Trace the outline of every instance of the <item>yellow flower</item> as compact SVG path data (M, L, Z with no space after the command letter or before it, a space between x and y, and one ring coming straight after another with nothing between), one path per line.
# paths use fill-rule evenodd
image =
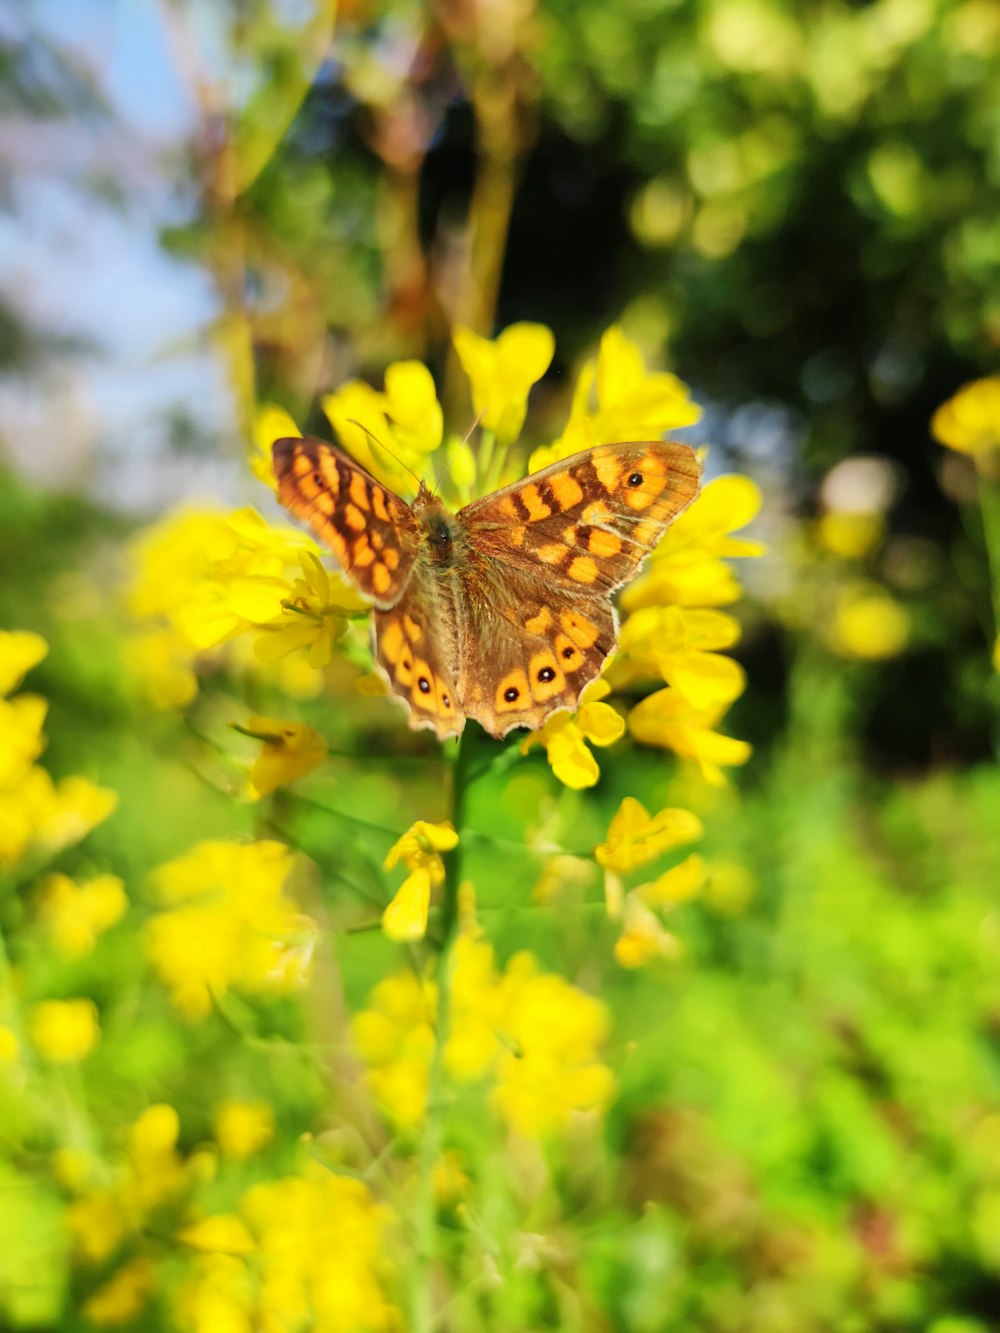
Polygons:
M97 937L118 922L125 914L128 904L122 880L112 875L103 875L79 884L63 874L53 874L43 881L38 894L38 915L51 937L56 951L64 958L71 959L83 957L93 951Z
M939 407L932 418L931 429L934 436L940 443L956 451L976 456L1000 448L1000 375L975 380L962 386L953 397Z
M443 432L443 412L437 400L432 375L421 362L408 361L391 364L386 370L384 394L359 381L348 381L322 400L323 409L344 448L364 467L397 492L404 493L414 485L408 469L420 476L426 475L429 455L440 445Z
M385 869L391 869L402 860L410 872L407 878L383 913L382 928L389 938L400 942L413 941L422 938L426 930L431 891L444 882L445 872L441 852L453 850L457 845L459 837L450 823L431 824L418 820L392 847L385 860Z
M595 858L604 869L624 874L647 864L666 852L702 836L703 828L700 820L691 812L682 809L666 808L651 816L639 801L632 797L625 797L610 824L606 841L595 848Z
M252 717L241 731L263 741L262 751L250 771L250 796L257 799L308 774L322 764L327 755L327 742L311 727L302 723L287 722L265 717Z
M231 987L253 994L280 994L299 988L307 981L315 935L314 923L297 913L283 889L293 864L293 852L281 843L265 841L247 844L210 840L152 873L152 889L165 908L147 924L146 953L175 1005L191 1020L205 1018L212 1006Z
M221 1103L216 1113L215 1136L223 1155L238 1160L243 1160L253 1155L271 1141L274 1133L274 1114L271 1107L264 1101L247 1102L231 1099Z
M298 566L301 552L319 553L313 540L290 528L274 529L251 508L228 514L210 510L188 510L169 515L144 533L132 550L136 574L129 592L130 610L139 619L160 618L181 635L190 648L202 652L253 626L279 618L293 585L288 570Z
M756 891L756 882L750 869L738 861L718 860L710 863L703 901L722 916L737 916L743 911Z
M501 443L509 443L519 435L526 415L528 394L531 388L546 373L554 353L554 339L550 330L541 324L517 323L509 326L494 340L489 340L460 325L453 330L453 342L464 370L471 384L474 410L481 417L484 428L494 432Z
M91 1000L82 998L63 1001L45 1001L36 1005L31 1013L29 1027L32 1044L42 1057L53 1063L77 1063L85 1058L96 1046L100 1036L97 1009Z
M604 1004L553 974L540 974L536 960L526 951L512 957L500 982L499 1049L496 1067L496 1083L489 1100L516 1131L535 1138L565 1128L574 1112L600 1110L610 1097L614 1083L612 1072L597 1057L608 1031L608 1015Z
M620 966L632 970L639 968L656 959L677 957L681 948L675 935L666 930L660 921L647 905L638 892L632 892L625 897L623 928L614 947L614 955Z
M689 400L687 387L671 373L647 372L639 346L629 340L619 326L611 326L602 337L597 358L584 364L575 389L570 420L562 436L554 444L534 450L529 461L529 468L532 472L579 451L606 442L660 438L665 431L691 425L700 419L700 409ZM596 389L596 406L591 406L591 399Z
M123 1201L115 1191L110 1189L95 1189L73 1201L67 1209L66 1224L77 1252L87 1263L102 1264L118 1247L128 1230L129 1224Z
M717 787L726 782L721 768L746 763L753 751L746 742L721 735L711 729L725 711L722 705L697 709L676 690L667 687L639 702L629 715L628 726L635 740L646 745L672 749L680 756L690 758L698 763L706 780Z
M251 1254L255 1248L254 1240L244 1222L237 1216L230 1214L217 1214L206 1218L183 1229L177 1238L184 1244L198 1250L234 1255Z
M727 705L741 694L745 686L745 674L739 663L717 652L737 642L740 632L738 621L725 613L710 609L646 606L632 614L622 628L619 645L606 676L613 688L620 689L630 684L660 678L676 688L694 707L703 708L718 704Z
M885 518L883 513L839 510L830 510L820 517L816 530L818 541L823 548L841 559L858 560L873 552L881 543L885 533Z
M93 1323L102 1326L121 1324L130 1321L144 1308L155 1286L155 1270L150 1260L140 1257L129 1262L115 1272L110 1279L83 1303L84 1316Z
M602 747L611 745L624 734L626 725L620 714L611 706L599 701L611 691L607 681L598 679L586 687L581 695L580 706L575 714L564 711L553 713L539 730L528 735L521 743L521 753L525 754L537 743L545 746L548 760L556 777L568 787L578 790L594 786L600 778L600 768L585 742Z
M0 696L5 696L12 692L20 683L24 675L47 655L48 646L45 640L39 635L29 631L0 631Z
M126 666L138 679L145 694L155 707L165 709L186 707L197 695L198 679L193 667L194 653L185 638L172 629L163 628L150 630L134 637L124 646L123 653Z
M606 1034L607 1018L603 1005L556 976L541 974L534 959L526 952L515 956L502 976L496 971L492 946L464 933L457 939L452 958L449 1036L443 1056L450 1076L462 1083L487 1079L494 1085L489 1099L497 1111L521 1133L536 1135L564 1126L572 1111L595 1109L605 1102L612 1086L611 1073L599 1062L597 1051ZM366 1010L356 1016L353 1027L358 1050L367 1067L366 1079L384 1112L401 1128L417 1127L425 1116L429 1072L435 1045L436 984L406 972L388 978L375 987Z
M46 770L35 768L31 775L34 779L32 799L34 803L35 840L47 851L54 852L80 841L95 827L111 815L118 805L118 795L110 789L100 787L83 777L69 776L54 784Z
M246 1327L274 1330L309 1329L316 1333L344 1333L348 1330L382 1333L401 1328L400 1316L386 1293L392 1278L391 1210L375 1201L363 1182L314 1167L302 1175L256 1184L244 1196L239 1209L255 1241L254 1266L259 1278ZM215 1333L218 1324L203 1324L207 1333Z
M347 627L348 621L369 612L369 604L343 577L328 572L313 552L305 551L298 556L303 576L290 583L278 617L257 627L259 632L254 645L255 656L260 662L273 663L294 650L309 648L308 664L315 669L326 667L332 659L334 646Z
M15 1063L20 1056L20 1043L14 1030L5 1024L0 1024L0 1065Z
M907 611L887 593L875 586L853 585L843 590L838 600L832 625L828 634L829 645L841 656L866 660L881 660L898 655L905 648L909 638L910 620Z
M689 900L698 894L706 880L707 870L703 858L697 854L691 854L677 865L664 872L653 881L642 885L634 891L637 898L650 907L669 907Z
M130 1126L127 1149L128 1176L122 1190L122 1197L130 1216L138 1220L160 1205L177 1197L188 1184L188 1175L176 1146L180 1132L180 1120L176 1109L168 1103L155 1103L145 1109Z
M19 784L44 748L45 742L42 731L47 711L45 699L33 695L23 694L11 700L0 699L0 791L9 790Z
M292 416L284 409L274 403L265 403L258 408L255 414L252 430L252 440L253 448L250 454L250 466L255 476L274 491L277 485L273 467L272 446L277 439L302 436Z
M430 1065L433 1054L437 988L435 984L408 972L388 977L377 984L370 996L368 1008L357 1014L352 1023L353 1036L360 1056L367 1066L366 1081L383 1110L398 1127L405 1129L419 1125L425 1116Z
M665 605L713 607L734 602L740 594L739 585L725 559L761 555L765 548L758 542L730 537L730 533L752 521L763 503L759 488L748 477L729 475L709 481L689 508L674 521L654 551L643 574L622 593L621 606L630 613L646 606Z

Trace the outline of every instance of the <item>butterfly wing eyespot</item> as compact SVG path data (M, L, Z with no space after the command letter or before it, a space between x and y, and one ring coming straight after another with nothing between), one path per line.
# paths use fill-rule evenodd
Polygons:
M410 575L419 546L419 528L410 505L392 493L338 447L311 437L278 439L271 448L280 502L308 525L317 539L329 549L346 575L378 606L395 605Z

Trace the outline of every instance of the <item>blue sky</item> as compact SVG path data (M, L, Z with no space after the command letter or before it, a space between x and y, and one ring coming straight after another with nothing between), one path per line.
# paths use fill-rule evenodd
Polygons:
M190 100L173 64L159 5L145 0L47 0L26 6L17 19L49 37L85 64L116 114L107 131L69 121L14 125L2 155L14 161L15 209L0 215L0 284L5 294L44 330L85 337L99 345L100 353L83 359L60 358L41 379L0 386L0 438L15 460L36 480L88 485L115 502L145 509L195 494L232 499L237 471L218 459L163 458L165 423L171 410L181 406L235 455L233 416L224 371L202 334L217 308L210 278L199 266L170 259L157 244L158 228L179 216L168 164L196 123ZM123 212L102 202L78 185L80 174L101 169L121 184L128 202Z

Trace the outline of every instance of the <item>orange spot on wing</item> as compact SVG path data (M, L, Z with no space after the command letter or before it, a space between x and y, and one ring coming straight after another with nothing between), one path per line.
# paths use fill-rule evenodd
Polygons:
M524 621L524 628L529 634L540 635L552 624L552 613L549 608L543 606L537 614L530 618Z
M356 471L351 477L349 491L351 499L358 508L366 511L370 508L367 485L364 476Z
M353 564L362 568L366 568L374 563L376 556L369 543L367 533L361 533L354 541L351 547L351 560Z
M564 544L546 544L536 548L534 553L538 560L546 564L556 565L561 563L567 553Z
M530 685L533 697L538 702L544 702L561 692L565 686L565 678L562 670L551 650L543 650L533 655L529 664Z
M617 454L612 453L608 454L598 454L593 457L592 462L598 479L608 492L613 492L617 487L621 477L623 468L623 461Z
M416 658L413 664L412 684L410 690L410 698L415 707L424 712L436 712L435 685L435 676L426 660ZM421 688L421 680L425 683L427 689Z
M599 557L610 557L619 553L622 548L622 542L620 537L613 533L601 528L595 528L590 531L588 542L588 548L591 553Z
M631 533L635 542L648 547L652 547L658 538L663 526L661 522L654 519L646 519L636 524Z
M408 614L404 613L403 624L406 635L413 644L419 642L423 635L423 628Z
M521 521L519 513L511 497L507 496L498 502L498 508L501 514L517 522Z
M371 575L373 585L376 593L381 594L387 593L392 586L392 577L385 565L380 561L373 566Z
M399 564L399 554L397 549L393 547L388 547L383 551L382 558L387 567L393 571L397 569Z
M361 510L355 504L349 503L345 506L344 513L344 520L348 527L359 532L363 530L366 526L367 521Z
M386 505L385 498L385 494L378 486L372 487L372 506L375 516L383 522L390 522L390 517Z
M666 477L644 473L642 485L632 488L626 486L624 496L628 505L634 510L643 510L648 508L663 490L666 484Z
M575 610L564 610L560 616L560 626L573 643L578 647L585 650L593 646L599 637L600 631L597 625Z
M494 707L498 713L517 711L523 711L531 706L531 695L526 676L522 670L516 670L507 674L498 684L495 692Z
M555 501L561 511L569 510L582 501L584 494L583 488L569 471L549 477L548 483Z
M537 521L549 517L553 510L541 497L537 486L533 483L528 483L519 490L519 496L527 509L529 521Z
M572 673L580 669L584 663L584 658L579 648L565 634L557 634L554 643L555 649L561 669L568 674Z
M577 556L571 562L566 572L569 577L575 581L586 584L591 584L596 581L598 573L597 565L590 556Z
M404 646L403 630L398 620L392 620L385 627L379 637L378 645L384 657L393 665L398 661Z

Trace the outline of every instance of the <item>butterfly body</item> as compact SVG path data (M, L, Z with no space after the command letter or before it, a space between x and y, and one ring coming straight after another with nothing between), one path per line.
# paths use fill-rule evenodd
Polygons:
M372 597L376 661L394 693L409 705L411 727L431 727L441 739L460 733L468 716L497 738L518 727L536 728L555 710L574 707L584 686L598 675L617 638L617 619L610 594L634 576L669 524L697 495L701 466L688 446L658 441L597 446L451 513L423 484L411 505L392 493L341 450L316 439L287 438L272 446L280 501L306 521L360 590Z

